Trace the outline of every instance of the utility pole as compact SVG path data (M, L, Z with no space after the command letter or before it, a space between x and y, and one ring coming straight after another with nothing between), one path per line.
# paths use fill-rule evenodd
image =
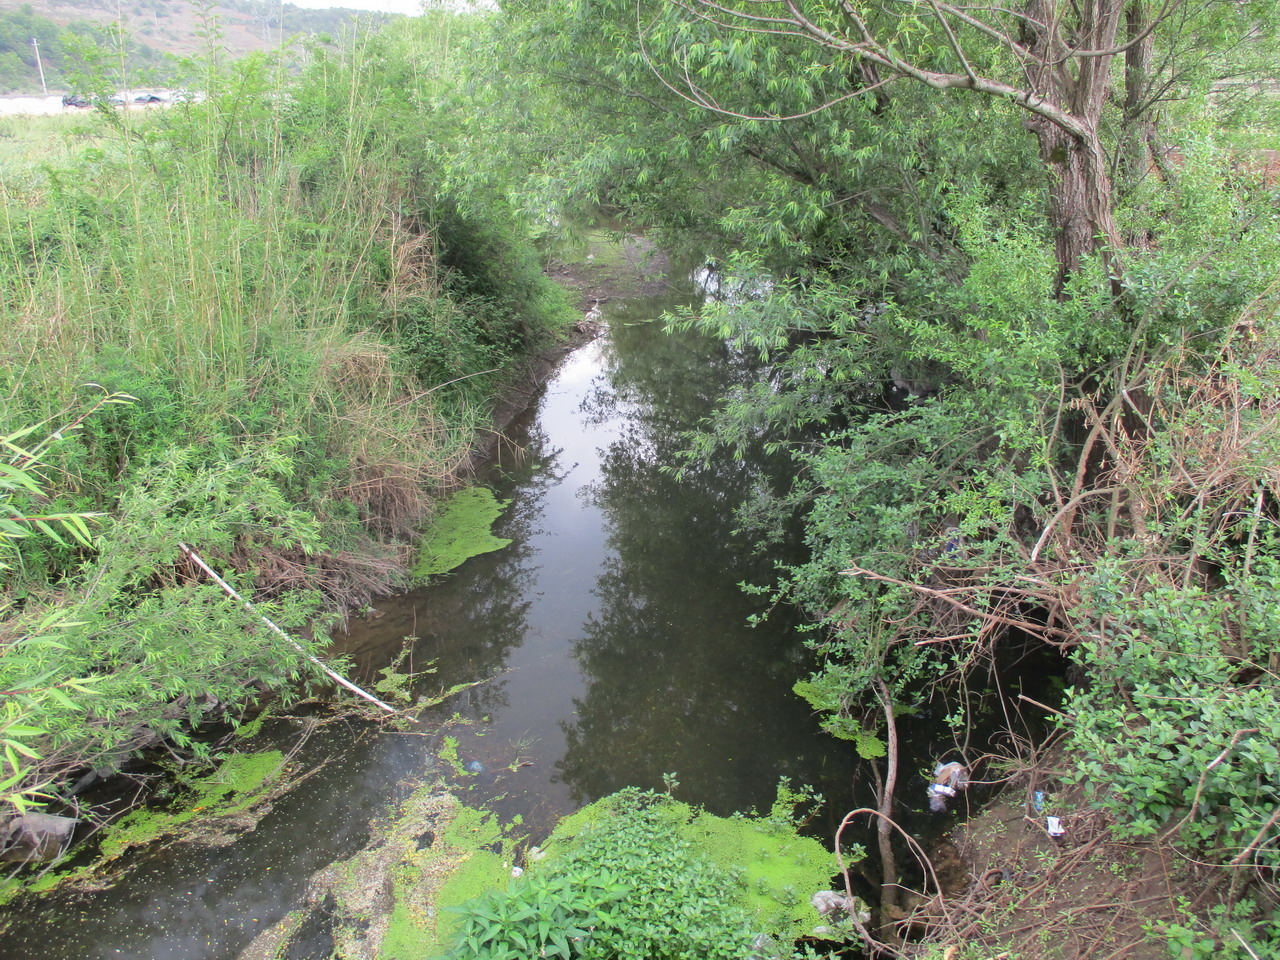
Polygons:
M43 93L47 96L48 92L39 51L38 42L37 38L32 37L31 41L35 54L35 58L42 86Z

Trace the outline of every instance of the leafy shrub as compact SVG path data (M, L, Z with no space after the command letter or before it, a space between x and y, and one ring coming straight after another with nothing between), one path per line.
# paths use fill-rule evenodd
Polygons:
M526 957L558 957L562 958L600 956L591 943L597 937L605 938L612 925L619 920L613 909L619 900L631 892L630 888L609 877L572 871L556 876L535 876L512 891L493 891L468 903L456 949L449 956L483 958L487 960L519 960Z
M551 836L548 859L530 864L527 877L506 891L491 893L464 906L463 931L450 957L455 960L546 955L564 957L736 960L749 954L753 938L762 933L789 939L805 934L819 918L807 901L812 892L827 885L835 867L833 856L816 841L796 836L785 797L770 818L718 818L667 798L630 787L565 819Z
M29 600L19 608L0 609L0 637L7 639L0 661L0 688L23 694L6 702L6 737L22 736L16 748L30 763L9 759L13 780L2 789L20 792L42 788L82 764L107 773L162 740L205 756L209 747L193 736L193 729L209 716L235 715L267 693L301 691L311 668L305 657L324 632L296 647L269 630L214 584L174 574L179 541L198 542L214 562L247 540L269 548L314 551L321 546L316 518L292 504L279 485L293 467L283 444L260 445L215 466L200 464L200 453L178 448L142 475L94 540L95 553L52 599ZM305 591L294 591L259 609L290 630L312 622L320 611L321 596Z
M1116 818L1116 830L1123 836L1151 836L1169 822L1178 827L1182 841L1213 857L1230 859L1263 834L1280 795L1280 685L1259 664L1232 654L1228 627L1247 606L1244 593L1257 594L1258 583L1235 582L1211 595L1199 589L1157 585L1136 597L1119 588L1125 584L1119 562L1102 566L1093 575L1085 596L1093 620L1100 625L1098 638L1078 654L1094 682L1069 694L1070 732L1079 776L1094 786L1099 803ZM1270 588L1264 612L1269 630L1261 647L1274 649L1280 638L1272 632L1280 611L1280 594ZM1265 866L1280 867L1280 851L1265 843L1257 853ZM1268 563L1248 578L1274 579Z

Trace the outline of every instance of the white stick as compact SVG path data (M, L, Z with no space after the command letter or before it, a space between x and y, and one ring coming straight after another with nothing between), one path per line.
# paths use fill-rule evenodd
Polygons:
M228 595L241 603L246 610L260 618L266 625L300 652L338 684L386 711L390 713L397 712L395 708L375 697L339 674L313 655L307 654L303 648L275 623L257 611L251 603L239 594L201 559L192 548L184 543L178 542L180 549L218 584Z

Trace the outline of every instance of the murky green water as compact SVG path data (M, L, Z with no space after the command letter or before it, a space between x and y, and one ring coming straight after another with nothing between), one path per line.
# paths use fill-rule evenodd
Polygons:
M254 936L303 901L309 874L362 845L369 821L434 766L445 734L457 740L458 761L481 772L452 778L469 802L487 802L508 820L518 815L535 835L567 812L628 784L661 789L667 772L678 778L677 796L720 813L770 805L780 775L840 794L849 787L849 763L789 688L808 668L792 623L782 615L752 629L746 619L762 607L738 589L740 580L767 581L773 560L753 556L749 542L734 535L733 507L761 476L762 465L723 459L679 482L665 469L675 464L681 431L695 425L732 384L753 376L747 364L718 343L691 335L665 336L653 319L692 290L665 299L605 306L612 333L570 356L533 408L513 424L488 483L512 505L494 532L513 541L505 550L473 559L440 583L379 605L376 616L354 624L342 643L365 671L384 664L410 635L414 668L435 667L418 688L429 693L465 681L486 681L448 700L414 736L343 726L312 738L305 754L336 761L277 804L256 830L223 849L176 848L146 856L110 891L25 906L0 946L3 958L183 960L235 958Z

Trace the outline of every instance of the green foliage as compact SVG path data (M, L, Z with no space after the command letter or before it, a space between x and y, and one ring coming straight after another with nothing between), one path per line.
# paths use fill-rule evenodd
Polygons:
M82 709L78 698L92 693L90 678L65 677L56 667L27 676L25 683L11 683L8 671L0 669L0 687L4 688L3 710L0 714L0 742L4 755L4 766L0 771L0 802L21 812L40 795L43 758L35 745L49 733L42 716L51 706L74 712ZM16 543L38 532L66 547L57 527L81 546L91 546L91 534L86 522L97 518L94 514L77 513L65 514L35 513L19 508L20 501L45 498L39 452L55 438L47 438L29 450L16 444L36 431L32 427L0 439L0 448L7 459L0 460L0 577L4 576L17 552ZM66 649L55 639L60 630L79 625L68 623L69 611L54 611L13 639L0 668L11 664L15 658L14 647L21 647L18 657L31 651ZM0 599L0 619L9 613L9 604ZM123 401L121 397L107 396L98 405ZM85 418L62 429L69 433Z
M49 761L34 756L20 783L30 790L89 760L103 773L163 739L201 756L209 749L191 733L206 717L244 708L269 691L289 692L312 670L300 651L261 624L213 584L173 579L178 539L207 544L211 558L244 542L266 547L315 547L317 526L313 517L293 507L277 485L293 465L278 447L267 446L216 466L195 466L196 452L176 448L121 499L119 510L95 540L96 555L54 602L29 602L7 612L4 628L24 638L8 646L0 662L0 686L21 695L6 699L6 710L23 709L29 720L19 730L39 729L32 741ZM318 595L298 592L259 605L276 623L295 629L311 621L321 607ZM87 691L90 683L93 697L71 699L59 691L63 685Z
M768 364L761 382L732 392L673 468L695 471L713 449L765 443L793 458L786 485L760 484L742 519L776 540L794 516L802 516L806 555L756 591L804 610L821 668L796 688L868 760L882 755L872 689L883 679L899 703L953 691L1005 641L1010 622L1076 653L1091 683L1070 693L1068 730L1080 773L1126 836L1175 835L1199 863L1233 864L1233 895L1247 866L1266 881L1275 871L1277 763L1275 553L1275 350L1245 350L1245 342L1271 344L1278 217L1257 145L1275 146L1275 97L1245 93L1274 57L1276 4L1265 1L1233 12L1181 5L1150 34L1150 61L1106 64L1115 94L1098 127L1117 187L1101 184L1083 202L1115 210L1123 269L1110 276L1096 264L1072 264L1060 285L1051 194L1064 170L1038 156L1014 105L892 83L857 57L861 36L830 52L783 28L799 10L842 36L857 15L900 56L942 70L972 69L1019 83L1023 62L973 34L948 36L938 7L759 3L744 30L733 5L521 0L504 4L503 55L544 75L518 107L561 102L561 152L550 161L516 155L530 173L524 203L536 211L603 202L686 244L707 243L718 258L720 298L671 322L708 331ZM1238 948L1240 937L1189 923L1169 940L1188 955ZM1167 371L1183 363L1201 389L1187 392ZM1243 950L1268 949L1263 925ZM1215 446L1212 437L1238 437L1236 449ZM519 123L498 103L488 116Z
M432 522L419 546L418 557L413 569L413 577L421 579L450 572L471 557L501 549L512 542L508 539L494 537L490 531L493 524L503 513L509 502L497 500L492 491L482 487L471 487L453 494L441 506L439 515Z
M1260 653L1280 648L1280 571L1270 560L1244 578L1213 592L1154 584L1134 596L1118 562L1103 566L1090 576L1085 600L1092 618L1102 626L1097 640L1079 653L1094 683L1069 695L1069 730L1080 779L1095 786L1098 802L1116 818L1116 831L1127 837L1152 836L1176 819L1179 839L1211 859L1231 859L1267 833L1280 773L1280 690L1270 672L1253 673L1261 665L1224 642L1224 629L1234 623L1246 632L1249 649ZM1268 870L1280 865L1273 843L1262 843L1251 855Z
M463 905L464 922L450 957L519 957L535 955L570 957L742 957L756 935L764 933L789 940L807 933L818 917L807 901L810 894L828 883L835 866L833 856L815 841L799 837L789 816L804 796L791 791L782 793L772 818L719 818L659 795L630 788L594 804L562 821L548 842L549 857L530 863L526 879Z
M1280 232L1263 156L1233 153L1226 144L1275 145L1275 97L1245 93L1274 57L1276 4L1226 9L1179 5L1150 33L1150 61L1095 61L1114 81L1098 130L1116 186L1096 182L1081 208L1115 210L1119 270L1058 262L1060 157L1041 158L1015 104L892 82L859 57L861 36L827 50L784 27L801 10L841 37L858 16L900 56L940 71L972 70L1020 83L1025 61L979 30L948 34L940 7L755 3L746 29L722 29L741 5L514 0L503 4L491 62L473 68L485 106L472 120L478 169L498 127L523 131L535 149L506 151L488 169L522 170L517 201L536 223L602 203L654 229L670 245L708 246L718 259L719 300L671 321L710 332L768 365L760 382L732 392L673 469L696 471L712 449L767 444L793 459L785 485L760 484L742 517L776 540L794 515L802 516L806 555L756 591L802 608L822 667L796 688L868 759L881 753L871 689L883 679L900 703L954 690L1005 641L1010 622L1077 653L1093 684L1071 694L1071 733L1084 777L1130 836L1174 830L1200 862L1228 863L1241 855L1267 878L1274 865L1276 611L1270 527L1276 517L1275 351L1237 356L1241 341L1269 340ZM1163 373L1181 361L1205 387L1174 417L1163 416L1182 388ZM527 78L521 98L495 79L505 63ZM1218 435L1242 438L1235 452L1201 441ZM1249 396L1220 406L1235 384ZM1236 129L1242 115L1271 126Z
M68 165L6 175L0 199L0 332L7 351L0 369L0 432L17 444L28 423L58 423L87 406L78 383L132 396L129 405L110 403L45 450L37 488L12 471L3 473L4 652L0 668L6 738L12 741L4 795L56 791L61 777L86 764L104 772L159 744L199 755L208 750L192 732L208 718L236 718L264 697L294 696L316 678L306 658L192 570L176 547L187 541L286 630L314 626L303 652L323 648L326 609L358 603L406 573L395 561L431 510L431 492L457 465L503 374L565 320L565 300L538 272L538 257L520 227L503 221L504 198L472 193L465 208L442 186L438 158L452 120L423 106L444 102L454 79L439 70L453 44L446 19L413 26L418 49L402 38L354 35L343 48L317 46L306 70L291 77L280 58L252 57L228 68L215 56L197 64L204 99L157 111L98 112L88 142ZM84 79L89 93L114 89L106 62ZM455 254L474 240L484 257ZM87 514L103 514L99 529L83 525Z
M31 435L35 428L28 428L0 438L0 448L8 460L0 460L0 573L9 570L17 554L18 542L38 532L63 547L68 545L55 526L75 542L86 547L91 546L91 534L86 521L95 519L100 515L83 513L35 513L23 508L24 502L45 500L44 479L38 473L41 466L38 449L28 450L18 446L18 442ZM117 402L116 398L108 398L107 402ZM40 446L48 444L47 438Z
M1177 921L1164 924L1149 923L1144 928L1151 940L1165 945L1172 960L1208 960L1219 957L1234 960L1275 960L1280 956L1280 915L1273 910L1269 916L1251 899L1245 898L1231 906L1220 904L1212 907L1205 916L1197 916L1185 898L1180 898L1179 906L1181 915Z
M467 903L465 916L457 938L457 945L449 956L484 958L488 960L515 960L531 956L564 958L601 956L601 950L592 950L592 940L609 936L615 921L613 906L631 891L629 887L595 872L572 871L556 876L533 876L515 892L491 892Z

